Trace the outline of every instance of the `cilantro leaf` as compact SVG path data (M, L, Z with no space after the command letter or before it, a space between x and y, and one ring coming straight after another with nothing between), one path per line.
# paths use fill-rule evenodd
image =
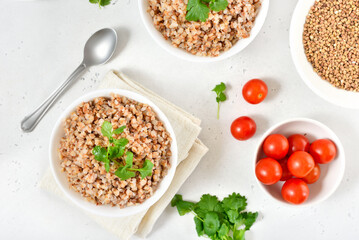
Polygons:
M126 180L130 178L135 177L135 173L131 171L128 170L128 166L122 166L124 167L120 167L116 170L115 175L117 176L122 180Z
M117 135L118 134L123 133L123 132L126 127L126 125L122 126L114 130L113 133Z
M256 220L258 216L258 212L253 213L251 212L243 212L245 213L241 213L242 217L245 219L244 222L245 226L245 230L250 230L251 227Z
M213 91L217 94L218 94L226 90L226 86L222 81L221 83L215 86L215 88L211 91Z
M101 6L105 6L110 4L111 2L111 0L89 0L90 3L97 4L101 7Z
M171 206L174 207L176 206L178 202L183 200L183 199L182 195L178 194L176 194L171 201Z
M237 193L233 193L219 202L218 197L207 194L203 195L198 203L183 201L182 195L175 195L171 202L171 206L176 206L178 211L181 216L191 211L195 215L194 219L196 230L198 236L204 236L214 240L245 240L245 232L250 229L253 224L257 219L258 213L244 212L247 204L245 197Z
M110 170L110 161L107 157L105 161L104 160L105 166L106 173L107 172L111 171Z
M200 200L197 204L198 207L203 210L210 211L216 211L217 207L218 209L219 202L218 198L209 194L206 194L202 196Z
M126 153L125 163L126 161L126 166L130 167L128 168L132 167L133 163L133 153L129 151Z
M111 0L99 0L100 7L101 6L105 6L110 4L111 2Z
M213 236L216 233L220 226L220 222L218 214L214 212L210 212L206 213L203 224L204 228L204 232L209 236Z
M241 211L245 209L247 205L247 201L245 197L237 193L232 193L234 194L230 195L222 200L222 205L225 210L231 210L229 209L235 210L240 212Z
M101 127L101 133L106 137L109 139L111 139L113 134L112 129L112 124L110 122L106 121L104 121Z
M223 237L228 236L229 230L230 230L228 226L227 225L223 223L218 231L218 237L223 238Z
M187 213L191 212L194 206L194 203L186 201L185 201L181 200L183 201L178 201L176 205L177 209L178 212L180 216L182 216L186 214Z
M148 176L151 176L152 174L152 172L154 165L150 160L145 160L145 163L144 163L142 168L140 169L135 169L140 172L140 175L142 179Z
M220 84L216 85L214 89L211 90L216 93L217 97L216 98L216 102L218 103L217 112L217 119L219 119L220 103L221 102L223 102L227 100L227 98L225 94L223 93L226 89L226 85L222 82Z
M207 20L209 13L210 10L209 10L208 6L201 2L201 0L189 0L187 6L186 20L191 21L199 21L204 22Z
M201 236L204 234L204 228L203 223L199 218L195 216L194 219L194 223L195 221L197 235L200 237Z
M125 138L122 138L118 139L113 139L113 143L118 146L126 146L129 142L129 140Z
M238 211L234 210L233 210L229 209L231 210L226 211L228 218L231 223L236 223L236 221L239 215Z
M92 155L93 154L95 159L98 161L105 162L107 158L107 152L106 148L99 146L95 146L92 151Z
M211 0L210 5L209 3L209 7L212 8L210 9L217 12L222 11L226 9L228 5L228 1L226 0Z

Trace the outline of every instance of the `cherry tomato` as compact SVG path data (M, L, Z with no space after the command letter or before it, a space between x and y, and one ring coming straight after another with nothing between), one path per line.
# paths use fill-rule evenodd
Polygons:
M295 204L300 204L306 201L309 195L309 190L308 186L303 180L295 178L294 178L287 180L282 187L281 193L284 200L290 203Z
M245 84L242 90L242 94L245 100L249 103L253 104L257 104L263 101L267 95L268 90L267 86L264 81L263 81L259 79L252 79Z
M325 164L330 162L335 158L337 154L337 150L336 146L331 140L327 139L320 139L313 142L310 147L310 153L313 157L316 162L320 164Z
M234 138L235 138L242 141L246 140L250 138L255 134L256 130L256 125L255 121L248 117L244 116L242 117L240 117L233 121L233 122L231 126L231 132Z
M289 146L287 138L282 135L278 134L274 134L269 136L268 136L265 140L263 144L263 150L265 154L269 157L279 160L284 158L287 154L288 152Z
M319 179L321 171L319 165L317 164L315 164L315 166L311 172L303 178L302 177L303 181L304 181L308 184L310 184L314 183Z
M304 136L299 134L295 134L288 137L289 147L288 155L290 155L295 152L298 151L302 151L309 152L310 145L309 140Z
M282 168L282 176L280 180L281 181L285 181L293 177L293 176L289 170L287 166L288 157L287 159L287 157L278 161Z
M287 165L289 170L295 177L302 178L309 174L313 169L315 165L315 163L312 157L309 153L303 151L299 151L294 153L289 157Z
M279 181L282 175L282 169L279 163L275 160L271 158L265 158L263 159L262 159L257 163L255 171L257 179L261 182L266 185L270 185L274 184Z

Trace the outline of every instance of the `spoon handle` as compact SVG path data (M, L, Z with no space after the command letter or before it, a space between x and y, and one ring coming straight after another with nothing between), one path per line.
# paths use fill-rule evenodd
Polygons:
M21 123L21 129L25 132L31 132L36 126L40 121L56 100L63 92L74 80L78 78L81 73L86 69L86 65L84 63L80 63L82 64L70 75L68 79L41 104L34 112L24 118Z

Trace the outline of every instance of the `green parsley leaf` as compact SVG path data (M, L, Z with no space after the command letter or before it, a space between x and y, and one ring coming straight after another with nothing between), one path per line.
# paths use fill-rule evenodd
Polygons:
M123 133L123 132L126 127L126 125L122 126L114 130L113 133L117 135L118 134Z
M93 154L95 159L98 161L105 162L107 158L107 152L106 148L99 146L95 146L92 151L92 155Z
M124 167L120 167L116 170L115 175L119 177L123 181L133 177L135 177L136 174L133 172L128 170L128 166L122 166Z
M171 206L174 207L176 206L179 201L183 201L182 195L178 194L176 194L171 201Z
M239 212L245 209L247 205L247 201L245 197L240 195L241 194L234 193L223 199L222 204L223 208L226 210L232 209L233 210L239 211Z
M230 230L228 226L227 225L223 223L218 231L218 237L223 238L223 237L228 236L229 230Z
M144 163L142 168L140 169L135 169L140 172L140 175L142 179L146 178L147 176L151 176L152 174L152 172L154 165L150 160L145 160L145 163Z
M212 0L209 5L210 9L217 12L222 11L226 9L228 5L228 1L226 0Z
M204 22L207 20L209 13L210 10L209 10L208 6L201 2L201 0L189 0L187 6L186 20L191 21L199 21Z
M223 102L227 100L227 98L225 94L223 93L226 89L226 85L222 82L220 84L216 85L214 89L211 91L214 91L216 93L217 97L216 96L216 101L218 104L217 115L217 119L219 119L220 103L221 102Z
M194 219L194 223L195 221L197 235L200 237L201 236L204 234L204 230L203 223L199 218L195 216Z
M106 137L109 139L111 139L113 134L112 129L112 124L110 122L106 121L104 121L101 127L101 133Z
M214 212L210 212L206 213L203 224L204 228L204 232L209 236L213 236L216 233L220 226L220 223L218 214Z

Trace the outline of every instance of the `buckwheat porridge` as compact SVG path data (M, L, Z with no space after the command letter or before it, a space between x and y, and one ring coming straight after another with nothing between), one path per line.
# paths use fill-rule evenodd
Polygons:
M186 21L186 9L188 0L148 0L149 6L148 11L152 18L154 25L159 32L161 32L164 38L170 40L173 46L184 49L192 54L200 56L207 56L216 57L222 52L229 50L235 43L244 38L248 38L261 4L261 0L228 0L228 6L225 10L218 12L210 11L209 16L206 22Z
M99 97L79 105L65 121L65 136L61 139L59 151L62 169L66 174L71 188L78 192L89 201L98 205L107 204L122 208L142 203L153 195L161 181L166 175L170 167L171 147L171 137L151 107L119 95L112 94L111 98ZM114 174L118 162L124 161L123 157L110 165L110 172L106 171L104 163L96 160L92 152L95 146L108 146L109 139L101 134L101 127L105 120L110 122L114 129L126 126L123 132L115 136L116 139L123 138L129 139L125 152L131 151L133 155L133 168L138 169L144 165L145 160L150 160L153 164L152 175L142 178L137 171L135 176L123 181Z

